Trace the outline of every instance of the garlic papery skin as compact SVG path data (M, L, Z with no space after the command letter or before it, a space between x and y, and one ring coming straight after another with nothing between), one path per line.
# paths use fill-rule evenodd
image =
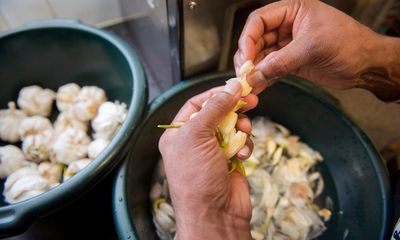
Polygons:
M79 129L85 132L89 131L88 130L88 123L86 122L84 122L74 118L72 115L66 112L63 112L58 115L57 119L54 123L54 128L57 133L60 133L64 131L69 127Z
M22 145L22 149L26 157L30 160L37 163L49 160L52 153L52 146L53 144L56 139L56 135L54 131L52 130L45 130L45 131L34 135L30 135L26 137L23 141Z
M97 116L93 120L91 124L94 131L95 131L94 136L95 139L102 138L107 139L111 139L115 134L121 126L126 117L127 113L127 109L126 104L117 102L104 102L100 107Z
M64 132L60 133L57 138L53 145L53 149L51 159L51 161L65 164L69 164L76 160L84 158L87 156L88 146L90 143L90 139L87 134L83 131L79 129L71 128L67 128Z
M56 184L60 183L64 165L57 163L52 163L47 161L39 164L38 169L39 172L41 176L45 178L52 184Z
M89 165L92 161L92 159L89 159L85 158L87 159L82 159L75 161L68 165L68 168L64 171L63 180L65 181L69 179L76 174Z
M19 129L21 121L26 118L26 114L22 111L17 109L16 108L15 102L9 102L8 105L8 109L4 109L0 110L0 139L11 143L15 143L19 141L20 140L19 133Z
M72 113L75 118L81 121L88 121L92 119L96 116L98 109L101 104L106 101L106 95L104 90L98 87L94 86L86 86L82 87L78 95L75 99L72 108Z
M3 179L7 177L14 172L19 169L27 165L27 162L25 161L25 157L22 151L17 147L13 145L8 145L0 147L0 178Z
M31 116L33 117L28 117L22 120L20 124L18 132L19 132L20 138L22 140L23 140L30 135L36 135L48 130L53 130L53 127L49 119L41 116Z
M88 147L88 154L89 158L94 159L103 151L110 142L108 139L98 138L91 142Z
M52 105L55 98L55 92L49 89L43 89L42 87L35 85L25 87L20 90L17 102L19 107L27 114L33 116L31 115L49 116L52 110Z
M58 88L56 95L56 105L59 111L61 112L65 112L69 111L80 91L80 86L75 83L68 83Z

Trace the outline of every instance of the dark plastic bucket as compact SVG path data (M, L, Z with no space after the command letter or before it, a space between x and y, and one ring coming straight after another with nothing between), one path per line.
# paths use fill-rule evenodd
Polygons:
M106 148L89 166L65 183L45 193L33 198L19 203L8 205L4 202L0 202L0 236L15 234L22 231L32 223L38 216L46 214L63 206L84 193L107 175L128 152L127 145L147 103L147 86L143 70L139 60L136 55L124 41L109 32L85 25L73 20L49 20L35 22L9 32L0 34L0 79L2 85L0 89L0 108L5 108L9 100L16 100L20 89L25 86L35 84L55 90L60 86L72 81L81 85L95 85L105 89L108 99L124 101L129 107L126 119L119 131ZM2 141L0 145L6 145Z
M325 160L320 166L320 170L325 180L324 196L328 195L332 198L334 205L332 217L327 224L327 230L319 239L352 239L356 240L373 239L386 239L389 227L391 205L390 201L388 177L382 162L376 150L363 132L342 112L333 98L322 90L307 82L293 77L289 77L270 88L259 96L260 100L258 107L247 114L253 116L260 115L269 117L273 120L286 126L294 133L300 136L302 140L321 152ZM120 168L115 180L113 192L113 211L116 228L120 239L154 239L156 236L151 214L151 204L148 197L151 178L155 166L159 158L158 140L164 130L156 128L156 124L170 123L178 110L188 98L214 86L222 85L232 74L216 74L181 83L164 93L153 102L147 115L135 132L132 150L126 160Z

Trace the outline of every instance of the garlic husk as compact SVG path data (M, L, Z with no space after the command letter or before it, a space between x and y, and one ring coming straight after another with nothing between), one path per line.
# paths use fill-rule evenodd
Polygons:
M53 127L49 119L42 116L32 116L26 118L21 121L18 132L21 140L23 140L30 135L34 135L42 133L49 130L52 131Z
M68 128L70 127L78 129L80 129L85 132L89 131L88 130L88 123L86 122L84 122L74 118L72 115L66 112L61 112L58 116L56 121L54 123L54 128L56 132L60 133L64 131Z
M27 165L24 154L23 153L19 148L13 145L8 145L0 147L0 178L3 179L7 177L14 172L19 169Z
M18 170L10 175L7 179L4 184L5 185L3 193L6 202L10 203L14 203L29 199L33 197L43 193L50 189L51 186L48 180L42 177L37 169L29 167L25 167Z
M67 128L64 132L60 133L57 138L53 145L52 154L49 158L54 162L56 162L65 164L69 164L76 160L84 158L87 156L88 146L90 143L90 139L86 133L86 132L79 129L73 128Z
M110 142L108 139L98 138L100 139L96 139L89 144L88 149L88 154L89 158L93 159L97 157L106 147Z
M94 131L94 138L99 139L97 138L111 139L115 134L122 124L125 119L127 112L127 108L125 103L120 103L118 101L114 102L104 102L100 107L97 116L93 120L91 124Z
M52 110L52 106L55 95L54 91L47 89L43 89L42 87L35 85L25 87L20 90L17 102L19 107L28 115L32 115L49 116Z
M0 110L0 139L11 143L15 143L19 141L20 140L19 133L19 129L21 121L26 118L26 114L22 111L17 109L16 108L15 102L9 102L8 105L8 109L4 109Z
M73 176L75 175L90 164L93 160L91 159L87 159L87 158L85 159L81 159L73 162L69 164L67 168L64 172L63 179L65 181L69 179Z
M52 163L47 161L39 164L38 169L39 172L41 176L45 178L52 184L56 184L60 182L63 170L64 165L56 163Z
M51 155L52 155L52 146L57 137L56 133L52 130L45 130L45 131L34 135L30 135L26 137L23 141L22 145L22 149L26 157L30 160L37 163L49 160Z
M98 87L94 86L86 86L82 87L78 95L75 99L72 108L72 113L75 118L81 121L88 121L92 119L96 116L98 109L101 104L106 101L106 95L104 90Z
M56 105L57 107L60 112L65 112L69 111L80 91L80 86L75 83L68 83L58 88L56 95Z

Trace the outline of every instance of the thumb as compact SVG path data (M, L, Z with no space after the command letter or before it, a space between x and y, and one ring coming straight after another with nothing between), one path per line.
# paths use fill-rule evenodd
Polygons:
M232 80L227 82L223 89L208 100L207 103L190 122L191 122L202 129L212 130L213 134L215 129L229 112L234 108L241 96L241 86L240 81Z

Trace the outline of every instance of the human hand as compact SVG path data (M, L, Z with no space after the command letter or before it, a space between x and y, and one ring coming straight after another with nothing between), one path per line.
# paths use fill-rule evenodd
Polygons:
M288 73L292 73L321 85L338 89L346 89L356 87L360 87L368 89L384 100L392 100L400 96L400 71L398 65L400 46L398 39L385 37L374 32L342 12L319 1L313 0L283 0L265 6L254 11L248 18L239 40L239 48L234 58L236 72L245 61L252 60L256 65L257 72L248 80L252 86L256 86L253 92L257 94Z
M228 173L228 160L223 153L215 136L215 129L222 120L235 106L241 95L241 84L237 81L228 81L227 86L213 89L192 98L184 105L174 119L172 124L185 123L181 128L166 130L160 139L159 146L163 159L171 197L175 212L177 223L177 232L179 239L219 239L223 238L250 239L250 229L251 207L248 184L246 178L236 171ZM249 119L242 116L238 122L237 129L250 134L251 128ZM247 158L251 153L253 144L249 140L246 145L240 152L240 158ZM255 107L254 94L243 99L248 103L248 108ZM195 112L199 113L189 121L190 116ZM205 100L209 100L205 106L201 107Z

